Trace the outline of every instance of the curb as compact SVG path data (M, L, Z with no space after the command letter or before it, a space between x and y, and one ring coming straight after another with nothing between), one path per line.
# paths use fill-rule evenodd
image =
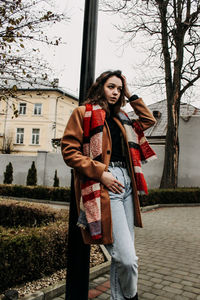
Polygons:
M23 201L36 203L45 204L49 204L60 205L69 207L69 204L71 203L67 202L56 201L48 200L37 199L29 198L24 198L18 197L8 196L0 195L1 198L10 199L10 200Z
M61 295L65 293L66 285L66 280L63 280L53 285L40 290L40 291L35 292L19 298L19 299L24 300L50 300ZM104 245L100 245L100 246L107 261L99 265L92 267L90 270L89 280L93 280L99 276L104 274L110 270L110 263L111 259L109 254L107 250ZM4 300L4 295L0 295L0 300Z
M45 288L40 291L30 294L27 295L27 296L19 298L19 299L28 300L50 300L61 295L65 293L66 285L66 280L62 280L62 281L50 287ZM90 273L90 280L92 280L101 275L102 275L108 271L109 271L110 267L110 261L108 261L104 263L95 267L91 268Z
M141 207L141 212L145 212L158 209L160 208L179 207L191 207L200 206L200 203L177 203L172 204L157 204L149 206Z

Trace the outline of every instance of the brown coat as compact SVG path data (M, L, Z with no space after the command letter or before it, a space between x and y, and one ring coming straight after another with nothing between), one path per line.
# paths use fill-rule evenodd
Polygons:
M102 160L102 162L95 161L90 158L83 155L81 151L83 138L83 121L85 110L85 106L80 106L74 110L67 124L61 143L63 158L67 165L74 169L74 180L76 199L78 212L79 214L79 205L81 192L80 187L80 176L83 174L93 179L100 180L103 171L107 171L109 164L111 155L112 147L110 132L106 120L103 130ZM83 241L87 244L97 243L104 244L109 244L113 242L112 235L112 222L110 204L109 196L107 188L101 184L101 209L102 231L103 235L102 239L96 241L92 240L88 231L82 230ZM155 119L140 97L139 99L135 100L130 103L136 113L139 117L138 121L143 129L144 130L155 124ZM137 193L135 180L129 150L127 154L129 162L129 170L131 174L133 193L135 226L142 227L142 223L140 209L140 205ZM120 128L125 142L126 149L128 149L128 145L125 130L120 121L116 118L113 118Z

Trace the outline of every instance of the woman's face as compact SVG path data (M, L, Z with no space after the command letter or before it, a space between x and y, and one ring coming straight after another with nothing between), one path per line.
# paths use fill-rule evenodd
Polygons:
M121 79L115 76L111 76L113 77L108 78L104 85L104 91L105 97L109 104L113 104L113 105L119 100L121 93L123 85Z

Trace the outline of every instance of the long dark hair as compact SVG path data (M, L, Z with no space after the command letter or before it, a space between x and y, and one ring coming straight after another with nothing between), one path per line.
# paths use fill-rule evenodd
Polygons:
M119 99L116 104L113 105L113 113L115 114L119 111L121 106L125 105L124 86L124 80L122 76L122 72L119 70L115 70L117 71L106 71L101 74L92 85L88 91L86 100L84 103L98 104L110 115L110 111L108 103L105 97L104 90L104 85L105 83L110 77L115 76L121 79L122 81L122 88L121 93Z

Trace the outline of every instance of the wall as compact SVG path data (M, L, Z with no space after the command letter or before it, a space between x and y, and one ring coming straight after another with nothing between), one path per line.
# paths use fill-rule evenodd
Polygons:
M12 163L13 169L13 176L14 180L13 183L15 184L19 184L21 185L26 184L26 177L28 173L28 169L31 167L32 161L36 161L37 157L38 156L27 156L4 154L0 154L0 183L3 183L4 177L4 173L6 169L6 165L10 162Z
M14 171L14 184L25 184L28 171L33 161L35 161L38 179L38 185L46 185L53 186L53 179L56 168L60 181L60 186L70 186L70 175L71 173L70 168L65 165L61 154L57 153L51 153L44 151L39 151L37 156L26 156L3 154L0 155L0 183L3 183L3 173L5 172L6 166L9 162L12 162ZM189 186L200 187L200 161L199 157L200 141L199 135L200 121L200 116L192 116L187 123L180 118L180 129L179 129L180 145L179 180L177 185L182 186L191 187ZM143 165L143 171L148 184L149 188L155 188L159 187L163 169L164 153L164 145L153 145L152 147L157 155L157 159L148 163L148 164Z
M159 186L162 174L164 157L164 145L151 145L151 146L155 152L157 157L157 159L151 161L141 166L148 186L148 188L158 188Z
M178 187L200 187L200 161L199 157L200 141L200 136L199 132L200 128L200 116L191 116L187 122L180 118L179 129L180 153L179 160ZM157 159L143 166L143 171L149 187L159 187L160 181L162 175L164 158L165 147L162 145L153 145L152 147L157 155Z
M179 138L180 140L180 149L179 172L179 180L178 182L179 186L187 186L200 187L200 155L199 157L200 149L200 116L192 116L188 122L184 121L181 117L180 120Z
M57 174L59 178L60 182L60 186L70 186L71 172L70 168L66 166L64 162L61 154L57 153L49 153L45 151L40 151L37 156L27 156L3 154L0 154L0 183L3 183L4 177L4 173L6 169L6 165L11 162L13 166L13 179L14 177L13 184L26 185L26 179L28 172L28 170L31 166L33 160L36 166L37 172L37 185L53 186L53 180L56 168L57 170Z

